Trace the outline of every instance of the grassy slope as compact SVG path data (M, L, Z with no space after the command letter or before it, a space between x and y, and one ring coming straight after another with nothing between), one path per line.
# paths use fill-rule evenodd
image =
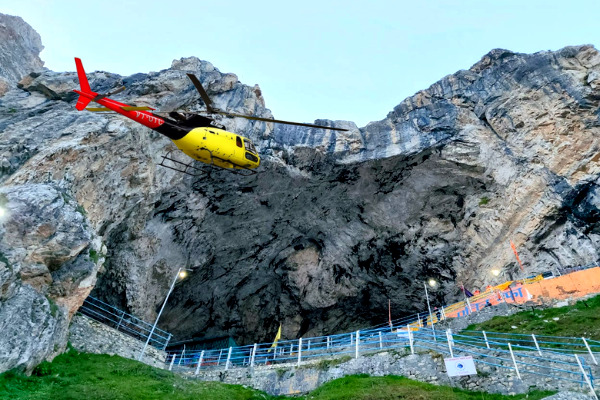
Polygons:
M141 399L248 400L253 399L274 400L289 399L282 396L270 396L262 392L236 385L188 380L169 372L116 356L85 354L71 351L58 357L51 363L42 363L30 378L11 371L0 375L0 399L25 400L49 399L58 400L77 399L98 400ZM354 399L363 400L384 400L391 399L484 400L525 399L526 395L514 396L503 396L430 385L395 376L379 377L370 377L365 375L345 377L328 383L308 395L293 399L334 400ZM542 399L551 392L529 394L528 400Z
M537 309L530 311L525 311L506 317L495 317L481 324L470 325L466 330L479 330L514 333L532 333L542 335L569 336L579 337L583 336L596 340L600 340L600 295L587 300L578 302L574 305L557 308Z

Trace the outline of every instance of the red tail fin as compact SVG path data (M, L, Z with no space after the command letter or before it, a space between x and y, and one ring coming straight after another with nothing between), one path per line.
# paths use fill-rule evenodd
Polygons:
M79 58L75 58L75 62L81 89L80 95L78 101L76 105L76 109L82 111L90 102L96 93L92 92L88 81L81 61ZM83 93L91 95L90 97L84 96Z

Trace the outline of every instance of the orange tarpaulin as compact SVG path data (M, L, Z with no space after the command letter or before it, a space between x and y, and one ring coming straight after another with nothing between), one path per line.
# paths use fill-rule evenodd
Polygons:
M550 279L530 283L525 285L533 300L541 300L542 298L557 299L579 298L589 294L600 293L600 268L597 267L575 272Z

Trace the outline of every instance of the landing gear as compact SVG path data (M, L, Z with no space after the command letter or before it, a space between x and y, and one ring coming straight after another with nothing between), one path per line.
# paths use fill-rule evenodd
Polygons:
M158 165L175 171L189 175L195 177L206 175L210 174L210 170L206 170L202 168L194 166L195 161L185 162L178 160L171 156L172 151L167 152L167 154L162 156L162 160Z
M210 157L210 162L207 167L203 167L203 168L195 166L195 161L193 160L186 162L178 160L172 156L172 152L179 153L178 151L174 150L169 151L167 154L162 156L162 161L157 165L182 173L195 177L203 176L205 175L210 176L210 172L216 170L223 170L237 175L246 176L254 175L258 172L236 164L235 164L230 161L214 156L211 151L205 148L202 148L197 151L205 151L209 153Z

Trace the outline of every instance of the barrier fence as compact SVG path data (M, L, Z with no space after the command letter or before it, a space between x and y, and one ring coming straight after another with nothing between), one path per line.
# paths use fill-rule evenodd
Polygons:
M600 267L600 263L596 262L594 262L589 264L581 266L571 267L559 267L556 269L560 272L559 273L563 275L582 270L598 267Z
M90 296L88 296L78 311L91 318L120 331L141 341L146 341L152 329L152 324L144 321L134 316ZM167 347L172 335L161 329L155 328L149 344L156 348L163 350Z
M500 369L513 371L520 379L522 374L531 374L587 386L592 393L595 382L590 365L598 365L596 355L600 350L600 342L583 338L470 331L455 334L450 331L436 331L429 327L417 328L408 325L371 329L336 335L281 341L275 346L269 343L265 343L214 350L169 352L166 361L168 369L197 374L203 369L223 369L255 367L261 365L289 364L299 366L303 363L314 360L340 357L357 358L362 354L402 348L410 349L413 354L420 349L433 351L448 356L472 356L476 364L492 366Z

